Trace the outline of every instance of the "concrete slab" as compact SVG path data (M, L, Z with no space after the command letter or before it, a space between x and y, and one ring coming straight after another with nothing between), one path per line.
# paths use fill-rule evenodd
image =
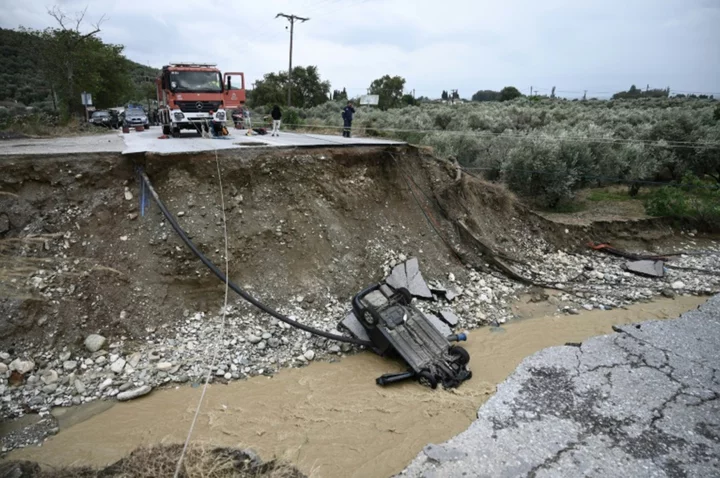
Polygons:
M181 138L158 139L163 135L160 127L151 127L148 131L124 133L118 130L103 134L58 138L26 139L0 141L0 155L38 155L61 154L100 153L106 152L113 153L132 154L148 152L158 154L178 154L255 147L283 148L298 147L374 146L390 146L407 144L402 142L370 138L345 138L338 136L284 132L277 137L266 135L246 136L246 130L230 129L230 135L219 139L203 138L194 133L183 133Z
M354 337L361 340L370 341L370 338L367 333L364 327L360 323L353 312L351 310L340 323L340 326L349 332Z
M674 320L646 322L617 328L618 333L589 339L579 347L552 347L526 358L509 378L498 386L497 392L478 412L478 418L466 431L441 444L426 447L399 476L414 477L464 477L468 476L521 477L630 476L637 477L684 476L717 476L720 468L720 382L720 296L715 296L699 308Z
M440 318L450 326L454 327L459 323L459 319L455 313L448 309L446 309L439 312Z
M283 132L279 136L261 135L246 136L247 131L230 129L230 135L216 139L204 138L194 133L182 133L181 137L177 138L160 139L161 131L155 128L142 132L133 132L122 135L126 146L122 154L131 154L147 152L158 154L178 154L218 150L239 149L251 147L283 148L296 147L372 146L389 146L406 144L401 142L367 138L345 138L337 136Z
M38 155L61 154L102 153L121 153L125 148L125 144L116 131L111 133L93 135L58 138L24 139L0 141L0 155Z
M419 264L418 259L414 257L394 267L390 275L386 278L385 282L396 290L400 288L406 288L413 296L425 299L433 299L432 293L425 282L419 269Z
M650 277L657 277L659 278L664 276L664 261L658 260L642 260L638 261L628 261L626 264L626 269L630 272L643 276Z

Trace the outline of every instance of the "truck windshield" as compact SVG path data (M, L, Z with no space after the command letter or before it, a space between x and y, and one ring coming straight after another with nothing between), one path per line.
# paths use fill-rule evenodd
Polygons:
M173 91L180 92L222 92L222 80L219 72L205 71L170 71L170 86Z

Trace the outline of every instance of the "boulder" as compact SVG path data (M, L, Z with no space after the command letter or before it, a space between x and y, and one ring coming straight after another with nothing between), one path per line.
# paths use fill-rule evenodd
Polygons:
M106 342L106 338L98 334L92 334L87 336L85 340L84 344L87 350L92 353L96 352L104 346Z

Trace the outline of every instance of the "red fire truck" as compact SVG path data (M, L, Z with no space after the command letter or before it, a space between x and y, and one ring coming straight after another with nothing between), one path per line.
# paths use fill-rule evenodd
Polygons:
M181 130L188 129L196 131L206 128L212 122L224 124L230 114L228 110L240 109L245 103L246 97L244 74L237 72L222 74L215 64L173 63L162 68L160 76L156 79L158 102L158 115L164 134L177 137Z

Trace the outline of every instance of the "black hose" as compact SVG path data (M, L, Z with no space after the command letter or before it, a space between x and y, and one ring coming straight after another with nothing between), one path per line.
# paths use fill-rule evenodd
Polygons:
M331 340L365 346L372 346L372 342L337 335L302 324L274 310L256 299L231 281L197 248L177 222L157 194L145 172L141 171L141 177L151 193L163 214L175 231L183 241L192 251L223 283L227 282L228 286L245 300L269 315L294 327L302 330Z

